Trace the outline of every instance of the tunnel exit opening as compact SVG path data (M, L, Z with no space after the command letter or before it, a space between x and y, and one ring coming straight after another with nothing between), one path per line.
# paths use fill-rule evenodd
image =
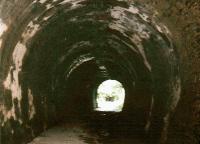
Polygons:
M121 112L123 108L125 99L125 90L123 86L119 81L115 80L104 80L98 87L96 93L95 99L95 103L94 110L96 111L113 112Z

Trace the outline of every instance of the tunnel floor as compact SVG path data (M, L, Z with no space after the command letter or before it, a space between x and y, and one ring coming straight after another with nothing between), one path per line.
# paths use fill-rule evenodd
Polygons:
M35 138L32 142L28 143L29 144L134 144L132 143L141 144L145 144L144 138L141 137L130 133L129 134L124 131L115 130L112 132L108 129L103 126L97 126L90 123L85 122L81 121L76 121L78 122L70 122L64 123L49 129L44 132L39 136Z

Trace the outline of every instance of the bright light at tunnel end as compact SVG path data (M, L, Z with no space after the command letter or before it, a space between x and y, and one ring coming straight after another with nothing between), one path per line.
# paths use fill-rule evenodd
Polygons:
M114 112L121 112L123 108L124 104L125 96L125 90L123 86L119 81L115 80L108 80L104 81L98 86L96 95L95 99L96 105L94 109L96 110L94 111Z

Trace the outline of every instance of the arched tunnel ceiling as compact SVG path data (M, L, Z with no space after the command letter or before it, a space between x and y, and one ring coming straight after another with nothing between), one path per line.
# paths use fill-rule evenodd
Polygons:
M137 123L139 121L144 129L150 133L159 132L157 139L163 142L174 143L174 136L181 139L176 142L186 141L179 134L171 135L183 127L185 130L193 128L196 135L189 133L192 138L187 141L198 142L198 132L196 128L198 121L195 116L190 119L184 118L185 114L182 114L185 109L189 109L187 114L192 116L191 108L196 113L199 107L198 98L198 79L199 74L194 61L198 64L198 59L192 55L193 51L198 52L198 28L197 20L191 24L184 26L175 22L168 11L175 13L174 15L178 14L179 7L172 9L177 6L177 3L160 1L159 3L155 0L149 5L150 0L146 2L147 6L141 4L141 1L137 2L118 0L52 0L18 1L14 2L1 0L0 3L1 8L0 21L0 57L1 87L0 104L2 135L2 142L10 144L15 143L15 138L20 137L18 143L28 141L45 129L66 118L73 114L80 115L86 114L90 115L92 104L90 96L94 93L94 89L103 81L107 79L116 79L123 83L127 92L125 100L125 108L126 116L134 115L136 118L132 120ZM183 2L181 12L184 13L186 8L190 8L194 17L198 11L192 7L192 3ZM179 122L184 123L190 120L191 124L184 127L181 123L177 129L172 126ZM179 14L181 19L189 17ZM83 102L85 103L76 103L77 99ZM190 96L192 90L194 97ZM187 135L183 131L181 135ZM193 3L197 8L198 4ZM194 85L189 85L194 81ZM164 5L168 3L168 7ZM193 37L193 33L197 34ZM192 34L192 38L188 37ZM187 60L187 64L183 63ZM9 141L6 140L10 137Z

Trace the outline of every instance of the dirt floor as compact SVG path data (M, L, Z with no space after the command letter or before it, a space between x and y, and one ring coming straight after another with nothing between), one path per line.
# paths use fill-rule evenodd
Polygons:
M134 144L132 143L140 144L144 144L144 141L136 136L126 135L126 136L122 134L122 136L120 133L116 134L112 134L106 130L102 128L100 128L97 130L90 127L85 123L67 123L69 124L64 124L50 129L45 132L44 132L39 136L35 138L32 142L28 143L29 144Z

